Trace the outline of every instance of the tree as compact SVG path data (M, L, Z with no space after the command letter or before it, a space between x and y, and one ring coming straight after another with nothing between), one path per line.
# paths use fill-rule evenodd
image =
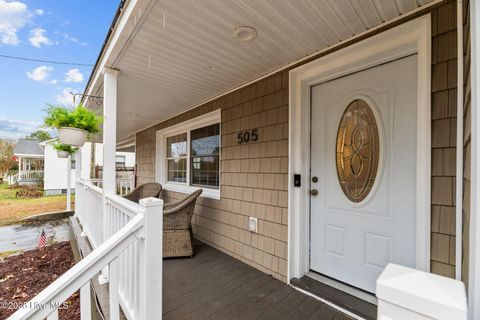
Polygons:
M44 141L52 139L50 133L44 130L38 130L28 135L24 138L28 139Z
M14 145L15 144L10 141L2 139L0 139L0 177L4 177L2 176L15 165L16 161L13 154Z

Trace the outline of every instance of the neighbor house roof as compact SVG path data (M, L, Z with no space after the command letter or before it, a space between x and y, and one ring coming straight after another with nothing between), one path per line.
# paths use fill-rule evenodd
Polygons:
M14 155L24 155L43 156L44 154L44 150L42 146L39 144L43 141L27 139L19 139L14 149Z

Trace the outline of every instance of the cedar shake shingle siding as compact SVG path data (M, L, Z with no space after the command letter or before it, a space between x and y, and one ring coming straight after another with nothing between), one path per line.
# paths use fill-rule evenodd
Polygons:
M185 113L138 134L137 135L137 160L138 184L153 181L155 169L155 132L161 129L211 111L221 108L221 200L199 199L193 221L193 231L198 238L219 249L281 280L286 282L287 268L287 234L288 146L288 72L286 71L263 80ZM244 144L237 144L237 132L253 128L258 128L258 141ZM258 234L252 233L247 230L249 216L258 217ZM184 196L173 192L164 191L163 196L168 200Z
M197 238L285 282L287 274L287 232L288 156L288 71L282 71L168 120L137 134L136 139L138 184L155 181L155 163L156 131L220 108L222 112L221 121L221 200L200 199L193 220L193 230ZM432 225L431 270L436 273L453 277L455 268L455 173L456 113L456 25L455 1L450 1L432 10ZM241 145L236 142L238 132L258 127L259 141ZM258 235L247 231L248 216L258 217ZM168 200L184 196L173 192L164 191L163 196Z
M432 10L432 128L432 146L431 217L431 271L449 277L455 277L455 187L456 165L456 143L457 83L457 59L456 1L450 1Z

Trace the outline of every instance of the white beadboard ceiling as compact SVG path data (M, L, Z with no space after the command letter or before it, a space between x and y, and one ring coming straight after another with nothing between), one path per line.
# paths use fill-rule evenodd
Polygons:
M337 43L430 2L430 0L215 0L158 0L151 8L142 24L113 63L113 67L120 70L118 81L118 140L122 140L140 130L153 125L209 99ZM257 37L254 41L245 43L233 38L234 29L241 26L250 26L256 29ZM96 87L101 95L101 83L96 83Z

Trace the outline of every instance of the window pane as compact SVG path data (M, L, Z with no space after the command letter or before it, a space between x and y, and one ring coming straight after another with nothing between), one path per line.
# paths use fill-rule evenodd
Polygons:
M124 156L116 156L116 166L119 167L124 167L125 165L126 159L125 161L126 157Z
M219 155L220 141L220 124L215 124L209 126L197 129L191 131L191 156L204 156Z
M167 138L167 158L175 158L185 156L187 155L187 133L183 133L178 135L172 136Z
M186 181L186 160L188 160L184 158L182 159L167 160L167 172L168 170L167 179L168 181L185 183Z
M198 186L219 187L219 156L204 156L202 157L191 157L191 184Z

